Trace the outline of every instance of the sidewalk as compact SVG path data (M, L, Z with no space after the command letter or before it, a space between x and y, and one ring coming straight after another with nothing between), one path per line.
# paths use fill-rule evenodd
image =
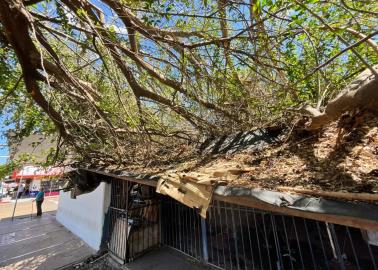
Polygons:
M19 270L23 269L27 270L32 269L55 269L63 266L83 259L95 252L90 248L81 240L66 229L55 220L55 211L42 214L42 218L36 218L30 219L30 215L20 218L16 218L13 222L9 219L2 220L0 223L0 269Z

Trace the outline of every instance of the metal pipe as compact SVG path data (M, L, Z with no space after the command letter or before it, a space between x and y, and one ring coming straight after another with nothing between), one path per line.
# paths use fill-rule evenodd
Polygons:
M21 184L22 186L22 179L23 181L22 177L23 179L23 174L22 174L20 179L19 182L18 188L17 191L15 204L13 209L11 221L12 220L13 222L14 218L15 212L18 200L19 191L20 187Z
M207 263L209 261L208 250L208 244L206 230L206 221L202 216L201 219L201 230L202 242L203 260Z
M336 233L334 229L334 225L329 223L326 223L327 229L329 233L331 243L332 241L334 246L337 257L336 258L338 261L341 270L346 270L344 262L340 249Z

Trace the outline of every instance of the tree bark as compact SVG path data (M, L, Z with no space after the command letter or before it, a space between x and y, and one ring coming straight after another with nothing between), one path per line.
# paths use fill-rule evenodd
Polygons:
M370 69L366 69L351 82L337 97L330 101L323 112L309 106L304 108L305 112L311 115L311 122L308 126L308 129L313 130L321 128L328 123L337 119L344 113L356 109L366 109L374 111L378 111L378 76L375 76ZM378 72L378 64L373 67Z
M66 130L61 116L49 103L45 98L40 91L37 81L40 76L37 69L41 68L40 54L34 44L29 34L31 27L32 19L21 0L2 0L0 3L0 20L5 30L5 34L9 43L14 50L19 60L22 70L27 91L35 102L40 106L45 113L47 113L59 131L63 138L67 138L68 134Z

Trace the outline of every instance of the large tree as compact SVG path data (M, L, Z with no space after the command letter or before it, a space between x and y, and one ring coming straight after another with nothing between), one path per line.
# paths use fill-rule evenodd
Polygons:
M324 123L324 115L319 110L365 68L370 75L378 75L372 66L378 62L378 47L376 41L378 17L378 5L376 1L259 0L237 1L224 0L210 1L163 0L159 1L103 0L1 0L0 7L1 70L7 75L0 78L3 109L9 120L17 122L18 132L24 134L38 129L49 132L58 131L63 141L73 147L85 159L95 158L110 161L149 162L151 155L164 154L159 146L164 145L168 151L174 149L177 143L197 141L204 135L219 135L265 125L282 118L289 109L305 104L318 122Z

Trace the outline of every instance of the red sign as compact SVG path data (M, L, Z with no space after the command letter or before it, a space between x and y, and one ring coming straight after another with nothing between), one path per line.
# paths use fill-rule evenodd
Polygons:
M64 167L49 167L45 168L37 166L33 166L29 165L31 166L25 166L20 170L14 170L13 175L12 174L13 179L26 179L45 178L54 177L63 175L64 171Z

